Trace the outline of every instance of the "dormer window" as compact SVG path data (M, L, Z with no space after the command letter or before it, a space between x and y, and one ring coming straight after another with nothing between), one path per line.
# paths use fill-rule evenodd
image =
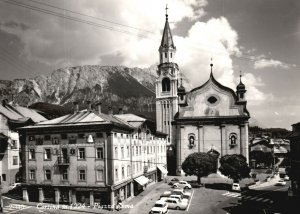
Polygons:
M172 53L170 53L170 58L172 58Z

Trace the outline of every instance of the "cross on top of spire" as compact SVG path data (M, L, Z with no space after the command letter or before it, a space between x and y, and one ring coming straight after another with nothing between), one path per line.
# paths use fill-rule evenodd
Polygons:
M166 5L166 9L165 7L166 12L166 16L165 14L166 17L166 20L168 20L168 15L167 10L169 9L167 3Z
M242 79L241 81L242 75L242 71L240 69L240 76L239 74L240 78L240 83L242 83Z
M212 73L213 65L212 60L212 56L211 59L211 65L210 63L211 71L211 75Z

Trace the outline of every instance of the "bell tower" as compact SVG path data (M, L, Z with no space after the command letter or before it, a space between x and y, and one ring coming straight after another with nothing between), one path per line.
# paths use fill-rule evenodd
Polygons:
M174 117L178 110L178 100L177 96L178 80L178 74L179 70L178 65L174 62L176 52L176 48L174 44L168 20L167 7L166 8L166 18L161 43L159 49L159 64L157 70L157 78L155 83L156 89L156 112L157 130L169 134L169 143L173 142L172 141L172 127L171 123Z
M236 89L237 87L236 93L238 98L238 102L241 103L247 103L245 95L246 91L247 91L245 86L242 82L242 75L240 71L240 82L237 86Z

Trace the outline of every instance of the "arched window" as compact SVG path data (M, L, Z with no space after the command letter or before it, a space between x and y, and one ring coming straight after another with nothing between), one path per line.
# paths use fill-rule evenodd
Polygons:
M164 78L162 81L162 90L163 92L168 91L170 91L170 82L169 78Z

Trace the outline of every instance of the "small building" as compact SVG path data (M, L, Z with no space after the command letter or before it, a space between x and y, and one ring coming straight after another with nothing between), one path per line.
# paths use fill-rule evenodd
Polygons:
M31 109L17 105L8 103L8 100L4 99L0 106L0 169L2 193L6 193L9 189L9 185L16 182L21 182L21 177L19 173L20 165L20 151L19 136L17 128L28 125L47 120L47 119L42 116L35 111Z
M97 203L103 207L109 208L119 200L127 200L145 189L150 184L164 178L166 163L166 134L156 132L155 123L132 114L102 114L100 104L96 110L92 110L90 104L88 109L83 111L77 111L71 114L51 120L22 128L21 142L23 146L25 155L22 163L27 169L23 175L27 189L22 190L24 200L61 203L83 203L91 205Z
M268 140L262 139L260 141L256 141L256 142L251 144L249 147L250 147L250 151L257 151L268 152L272 152L273 145L270 145Z
M300 198L300 150L300 121L299 123L293 124L292 127L292 132L288 137L290 141L290 150L291 168L289 173L288 173L291 180L291 190L292 196L296 196L299 200Z

